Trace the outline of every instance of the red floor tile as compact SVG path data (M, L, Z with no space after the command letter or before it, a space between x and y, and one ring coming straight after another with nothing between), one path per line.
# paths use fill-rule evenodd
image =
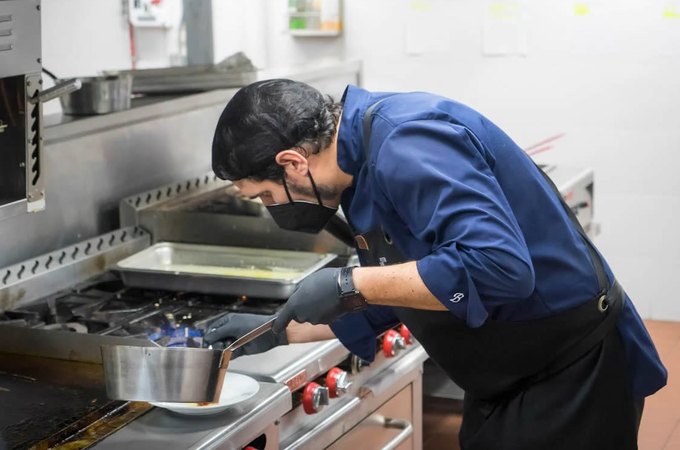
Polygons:
M669 449L680 450L680 444L676 447L668 447L667 443L674 433L679 435L680 440L680 432L677 427L680 422L680 323L652 321L646 321L647 326L663 361L669 372L669 378L668 385L657 393L646 400L639 436L639 446L641 450L662 450Z

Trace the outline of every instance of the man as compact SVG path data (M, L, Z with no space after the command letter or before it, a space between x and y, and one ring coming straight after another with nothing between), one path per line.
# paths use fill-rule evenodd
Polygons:
M220 178L232 180L245 196L260 198L281 228L318 233L340 205L354 232L362 268L325 268L306 278L281 310L272 334L245 351L262 352L275 345L337 336L351 351L368 360L374 359L376 335L399 322L404 322L436 363L466 392L460 440L463 449L635 449L643 399L665 385L667 373L634 307L549 180L508 136L482 115L454 101L426 93L372 93L350 85L338 105L307 85L289 80L267 80L242 88L227 105L217 124L213 145L213 169ZM240 334L265 319L254 316L239 320L227 315L205 336L209 343Z

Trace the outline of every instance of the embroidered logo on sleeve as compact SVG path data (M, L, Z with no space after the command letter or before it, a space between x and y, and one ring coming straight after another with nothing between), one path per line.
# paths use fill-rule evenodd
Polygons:
M455 293L449 300L454 303L457 303L461 301L465 296L463 293L457 292L459 293Z

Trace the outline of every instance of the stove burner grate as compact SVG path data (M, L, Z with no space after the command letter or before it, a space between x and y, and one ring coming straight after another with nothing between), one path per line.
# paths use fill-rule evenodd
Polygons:
M16 326L94 334L149 339L163 346L201 347L203 343L203 333L210 323L226 312L273 315L283 306L280 300L257 298L212 295L186 292L177 293L151 289L127 288L115 274L107 273L102 276L49 296L24 308L0 312L0 326Z

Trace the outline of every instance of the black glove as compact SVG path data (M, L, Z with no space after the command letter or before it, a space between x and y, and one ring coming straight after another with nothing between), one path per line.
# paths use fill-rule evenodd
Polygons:
M338 318L346 312L341 303L339 295L339 291L337 282L340 268L324 268L308 276L301 281L282 309L273 325L273 333L283 333L290 321L294 320L301 323L307 322L313 324L329 324Z
M229 344L272 318L273 316L239 313L226 313L210 324L204 337L204 342L212 345L213 349L225 349ZM232 354L233 358L243 355L247 355L261 353L280 345L287 345L286 333L275 334L271 332L267 332L252 341L235 350Z

